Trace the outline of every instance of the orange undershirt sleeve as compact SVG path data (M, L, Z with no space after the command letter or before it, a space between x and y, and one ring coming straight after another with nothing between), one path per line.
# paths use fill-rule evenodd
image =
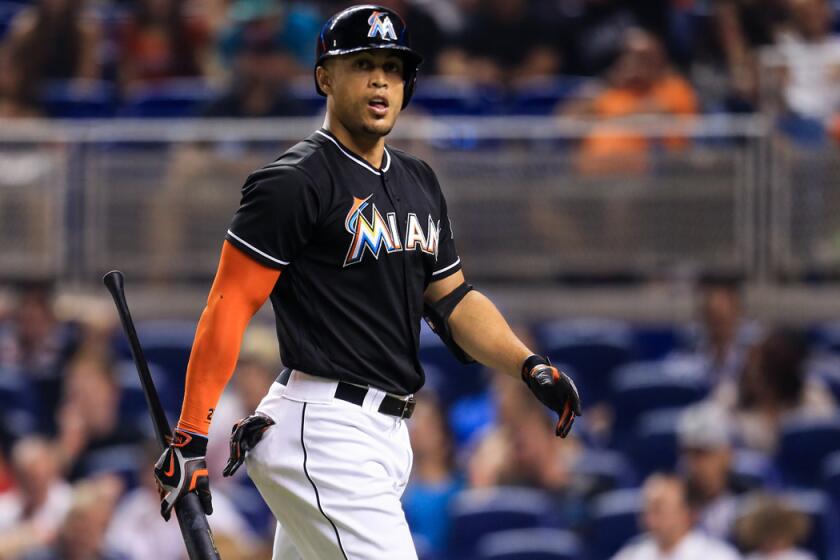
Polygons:
M207 436L216 405L235 368L243 336L249 322L269 296L280 275L280 271L261 264L225 240L217 272L208 297L207 304L199 320L186 374L184 398L178 428Z

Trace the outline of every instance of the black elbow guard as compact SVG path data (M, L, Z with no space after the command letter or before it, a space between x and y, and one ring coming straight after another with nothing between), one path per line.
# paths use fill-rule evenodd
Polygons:
M455 308L473 287L469 284L463 282L450 293L435 303L424 303L423 316L429 326L440 338L451 352L461 363L470 364L476 362L454 340L448 324L448 319Z

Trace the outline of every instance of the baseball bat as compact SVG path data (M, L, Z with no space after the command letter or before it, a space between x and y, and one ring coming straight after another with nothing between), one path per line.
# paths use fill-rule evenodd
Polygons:
M115 270L107 273L103 280L115 303L123 329L128 340L132 356L139 375L144 394L152 419L157 440L163 448L167 447L172 436L172 432L155 388L126 300L124 288L124 275L119 271ZM221 559L197 494L189 492L177 500L174 507L182 535L190 560L210 560Z

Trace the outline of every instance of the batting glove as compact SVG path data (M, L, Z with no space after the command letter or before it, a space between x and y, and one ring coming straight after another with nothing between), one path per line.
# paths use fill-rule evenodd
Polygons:
M207 466L205 459L208 439L203 436L176 429L170 445L163 453L155 464L154 473L161 499L161 514L167 522L170 518L173 507L179 498L188 492L196 492L200 500L204 512L208 515L212 513L212 507Z
M230 456L226 465L223 471L223 476L228 477L233 475L243 463L248 452L256 446L263 436L264 432L275 422L265 415L255 414L242 419L234 424L232 428L232 434L230 440Z
M556 435L565 438L570 431L576 416L582 416L580 396L574 382L568 375L554 367L547 358L536 355L532 355L524 361L522 368L522 378L528 387L545 406L559 414L559 418L556 428Z

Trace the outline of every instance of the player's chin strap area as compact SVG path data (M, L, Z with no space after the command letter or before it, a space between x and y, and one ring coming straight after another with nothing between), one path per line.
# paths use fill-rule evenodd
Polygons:
M395 395L387 394L382 400L378 408L378 412L400 418L407 419L411 417L415 408L416 400L413 395L406 397L400 397ZM334 397L339 399L362 407L365 398L369 389L367 387L338 380ZM283 386L287 385L291 376L292 370L286 367L278 376L275 381Z
M441 339L450 351L461 363L468 364L475 363L474 359L465 352L455 341L448 323L450 315L467 294L475 288L464 281L450 293L434 303L424 303L423 316L429 326Z

